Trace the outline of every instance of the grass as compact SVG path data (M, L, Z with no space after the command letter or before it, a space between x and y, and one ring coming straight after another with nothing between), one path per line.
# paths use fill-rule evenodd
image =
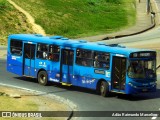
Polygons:
M0 104L1 108L0 106L0 111L14 111L12 112L17 111L23 112L24 111L28 111L32 112L33 111L37 111L38 113L38 109L39 105L38 104L33 102L34 101L30 101L30 99L19 99L11 98L7 96L0 96L0 102L1 100ZM51 118L53 117L49 118L48 117L38 118L31 117L29 118L17 117L13 118L8 117L4 118L1 118L1 120L14 120L12 119L21 120L33 120L37 119L37 120L41 119L46 120L60 120L57 118Z
M0 106L0 111L14 111L16 107L16 110L21 111L26 111L24 110L29 111L37 111L38 109L38 105L35 103L26 99L25 100L23 99L19 99L11 98L7 96L0 96L0 102L1 100L0 104L1 108Z
M45 29L46 33L52 35L52 34L61 35L68 37L73 38L103 34L114 32L127 27L134 25L135 21L135 9L134 4L135 6L135 0L29 0L25 1L19 0L12 0L16 3L20 6L21 6L26 10L35 18L37 24L38 23L39 24Z
M37 111L38 109L38 105L35 103L31 101L30 101L27 99L23 100L25 99L19 99L11 98L7 96L2 96L1 94L0 99L1 102L0 103L1 108L0 106L0 111L16 111L14 110L19 111L26 111L24 110L29 111ZM18 120L22 120L20 119L27 120L29 119L27 118L21 118L19 117L18 119L18 117L14 119ZM11 120L14 118L1 118L1 120ZM30 118L30 120L34 120L34 118Z
M7 37L9 34L20 33L32 33L32 29L31 26L26 19L26 18L23 14L18 11L5 0L0 0L0 45L6 45L7 43Z
M42 96L38 96L32 93L26 92L22 90L17 89L4 86L0 86L0 111L3 112L7 111L9 112L11 111L13 113L15 111L23 112L28 111L32 113L32 111L66 111L68 107L64 104L58 102L53 99L51 99L47 97ZM12 118L8 117L2 117L1 120L14 120L12 119L19 120L40 120L38 119L47 120L62 120L66 118L58 117L60 118L52 117L44 117L42 113L42 117L44 118L36 118L32 117L28 118L16 117ZM12 95L19 95L22 97L18 98L14 98L10 97Z

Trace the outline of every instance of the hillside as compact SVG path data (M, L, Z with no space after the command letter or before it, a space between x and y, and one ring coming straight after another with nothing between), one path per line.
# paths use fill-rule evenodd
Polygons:
M13 1L31 14L35 19L36 23L42 26L45 30L47 34L51 35L55 34L58 35L62 35L68 37L73 38L103 34L114 32L127 27L134 25L136 16L135 13L135 0L29 0L25 1L19 0L13 0Z
M32 33L32 29L31 25L27 22L26 18L23 14L18 11L5 0L0 0L0 45L6 45L7 43L7 37L9 34L18 33Z

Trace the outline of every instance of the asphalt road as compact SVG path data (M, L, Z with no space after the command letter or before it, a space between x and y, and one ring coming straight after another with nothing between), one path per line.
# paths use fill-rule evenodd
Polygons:
M96 94L95 95L95 91L73 87L65 87L58 85L53 84L49 86L42 86L37 83L36 79L24 78L22 78L14 74L6 72L6 60L0 60L0 83L13 85L16 86L22 87L45 92L48 94L54 94L63 97L72 101L76 104L77 104L79 110L88 111L137 111L147 111L145 110L152 111L158 111L160 108L160 75L158 75L158 87L157 92L153 93L147 93L143 94L135 95L131 97L124 95L120 95L115 94L110 97L106 98L100 96ZM116 117L118 118L108 118L108 119L119 120L120 118ZM146 118L146 120L150 120L152 118ZM94 119L92 118L85 118L86 119ZM127 120L129 119L127 118L122 118ZM106 119L107 118L100 118L102 119ZM129 118L132 119L137 119L135 118ZM81 118L81 119L85 119L83 118ZM97 118L93 118L95 119L97 119ZM141 119L143 118L138 118Z

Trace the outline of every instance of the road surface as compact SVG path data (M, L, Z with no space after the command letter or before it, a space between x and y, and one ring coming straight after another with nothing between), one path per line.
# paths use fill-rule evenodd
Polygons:
M160 108L160 75L158 75L158 88L156 93L152 93L146 94L135 95L131 97L125 96L118 96L117 94L110 96L112 97L105 98L95 94L95 91L89 90L73 87L65 87L58 85L53 84L49 86L42 86L37 83L36 79L24 78L19 77L15 74L9 73L6 70L6 61L4 60L0 60L0 83L12 85L22 87L45 92L48 94L54 94L63 97L72 101L76 104L77 104L79 110L88 111L92 111L90 110L97 111L144 111L148 110L149 111L158 111ZM121 119L123 118L116 118L108 118L112 120L117 120ZM150 117L145 119L147 120L151 119ZM122 119L124 119L128 120L128 118L127 117ZM86 118L89 119L94 119L92 118ZM100 118L103 119L107 119L105 118ZM136 118L132 118L133 120ZM83 119L85 118L80 118ZM93 118L96 119L98 118Z

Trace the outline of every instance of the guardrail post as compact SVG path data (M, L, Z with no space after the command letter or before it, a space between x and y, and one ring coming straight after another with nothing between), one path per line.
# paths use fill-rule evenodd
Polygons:
M150 12L150 0L146 0L146 9L148 15Z

